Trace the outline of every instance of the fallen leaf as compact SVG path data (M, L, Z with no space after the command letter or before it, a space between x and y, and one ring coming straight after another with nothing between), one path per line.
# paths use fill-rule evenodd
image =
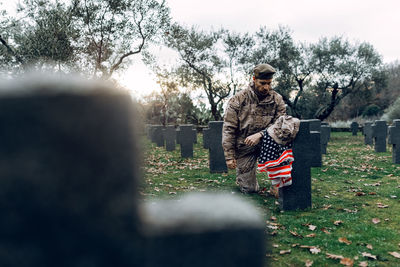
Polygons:
M363 192L362 192L358 192L354 195L357 196L363 196L367 194Z
M396 252L389 252L389 254L396 258L399 258L400 260L400 253Z
M309 260L306 260L305 265L307 267L311 267L313 265L313 261Z
M301 245L297 243L294 244L290 245L293 247L295 247Z
M282 255L286 254L290 254L291 252L290 248L289 250L281 250L280 253Z
M274 244L272 246L275 248L277 248L281 245L277 244Z
M327 258L332 259L343 259L344 257L340 255L330 254L331 253L327 253L326 252Z
M321 250L319 248L315 247L311 248L310 247L310 252L313 254L317 254L321 252Z
M327 234L332 234L324 227L320 229L322 230L321 231Z
M372 195L377 195L377 193L375 192L370 192L367 194Z
M369 244L368 243L366 247L371 250L373 249L373 246Z
M324 204L322 209L325 210L329 209L329 207L330 209L332 205L328 205Z
M317 227L314 225L308 225L309 230L314 231Z
M375 225L376 224L380 223L380 219L378 218L373 218L372 221Z
M377 203L377 207L380 208L385 208L389 207L389 206L381 203Z
M343 258L342 260L341 258L340 264L347 266L353 266L354 262L352 259L348 258Z
M270 235L273 236L277 235L278 232L276 230L272 232L271 231Z
M315 237L317 235L315 233L311 233L313 234L306 235L306 237Z
M338 226L339 225L343 223L343 221L339 220L335 221L334 220L334 224Z
M277 219L275 216L271 216L270 219L272 221L276 221Z
M300 248L305 248L310 249L316 247L314 246L304 245L300 245Z
M377 259L376 256L366 252L364 252L363 251L362 256L367 257L367 258L376 260Z
M367 261L363 261L361 262L360 262L358 266L363 267L368 267L368 262Z
M344 243L348 245L349 245L353 242L349 241L346 237L341 237L338 239L340 243Z
M289 231L292 235L296 237L303 238L303 236L294 231Z

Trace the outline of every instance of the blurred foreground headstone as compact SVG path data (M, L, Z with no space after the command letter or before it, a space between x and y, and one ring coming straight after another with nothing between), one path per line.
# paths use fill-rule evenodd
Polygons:
M25 83L3 85L0 94L0 148L0 266L126 266L140 259L138 230L137 171L139 160L134 138L135 128L133 113L133 104L128 95L100 85L73 84L72 82L49 82L29 81Z

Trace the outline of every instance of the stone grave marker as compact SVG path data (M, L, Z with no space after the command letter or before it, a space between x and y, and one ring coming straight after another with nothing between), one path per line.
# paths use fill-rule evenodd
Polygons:
M363 130L364 140L364 144L367 145L373 145L372 128L372 122L366 122L365 124L364 122Z
M389 132L388 143L392 145L392 162L395 164L400 164L400 120L393 120L393 122L392 126L389 127Z
M181 150L181 157L184 158L193 157L193 152L194 136L198 137L197 136L196 131L197 130L193 129L193 125L189 124L190 125L180 125L178 130L177 131L177 142L180 146Z
M311 166L314 167L321 167L322 165L322 150L321 145L322 147L321 134L321 121L318 119L310 119L309 121L308 119L311 136L309 137L313 139L312 143L316 143L320 144L311 148L313 150L311 161Z
M194 194L179 199L146 204L144 211L149 215L144 222L145 230L149 237L149 266L189 266L200 267L211 266L215 267L224 266L256 266L260 267L264 266L265 250L265 239L264 226L261 219L257 214L256 208L235 196L222 193L214 194L200 193Z
M208 125L210 130L207 130L209 155L209 162L210 172L213 173L226 172L228 171L225 159L224 152L222 145L222 133L223 121L210 121Z
M41 81L37 86L33 81L20 83L25 93L18 93L16 84L8 91L0 87L0 178L0 211L2 215L0 221L0 266L96 266L100 267L119 266L144 266L148 267L163 266L252 266L261 267L265 265L265 227L262 218L255 207L236 196L217 194L190 195L180 201L157 201L153 204L143 204L138 198L139 169L141 165L137 135L138 126L130 96L105 87L101 84L91 87L86 82L83 86L71 85L70 81L45 84ZM144 205L139 213L139 205Z
M169 125L163 130L163 134L165 142L165 146L167 151L174 151L176 147L176 131L175 126L171 125Z
M0 95L0 188L0 211L2 215L0 221L0 266L132 266L133 261L141 261L142 253L140 249L142 241L137 232L139 222L137 192L137 172L139 159L133 137L138 130L134 124L133 113L133 104L130 96L107 88L103 85L78 87L70 82L59 82L52 84L26 82L20 85L24 90L23 95L15 90L16 84L8 91L2 88Z
M210 138L209 135L210 129L208 128L204 128L202 132L203 132L203 147L204 149L208 149L209 147L209 142Z
M153 125L152 128L151 134L152 138L152 142L156 143L157 148L158 147L160 147L164 146L164 139L163 132L164 126L162 125Z
M359 124L356 122L352 122L350 126L351 130L353 136L356 136L358 132Z
M310 130L310 122L307 120L301 120L299 130L293 144L293 151L294 159L292 173L292 185L280 188L279 191L279 205L282 210L291 210L311 208L312 201L311 194L311 171L313 155L316 152L311 148L316 147L320 147L320 143L318 139L312 137L312 133Z
M386 147L387 129L387 125L386 121L380 120L376 120L373 126L372 127L372 136L374 140L374 144L375 152L386 152Z
M322 154L326 154L327 152L327 146L330 139L331 128L330 126L325 124L326 125L321 125L321 152Z

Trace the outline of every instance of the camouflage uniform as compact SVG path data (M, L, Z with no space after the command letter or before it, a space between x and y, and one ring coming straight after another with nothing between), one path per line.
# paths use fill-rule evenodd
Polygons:
M257 192L259 188L256 176L257 159L260 147L260 143L255 146L248 146L243 141L249 136L265 129L279 117L286 114L286 107L281 95L272 90L270 90L268 95L264 99L260 101L254 91L254 85L250 84L248 88L239 92L230 99L226 108L224 119L222 143L224 150L226 160L236 159L237 166L236 169L236 181L239 186L241 191L246 193Z

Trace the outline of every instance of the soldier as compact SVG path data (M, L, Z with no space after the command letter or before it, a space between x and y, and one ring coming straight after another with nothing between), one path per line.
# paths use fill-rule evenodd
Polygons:
M248 87L234 95L229 101L225 111L222 140L226 161L228 168L232 169L236 168L236 182L243 193L254 193L259 191L259 186L256 177L257 159L260 149L260 141L263 135L263 130L273 123L279 117L286 114L286 107L281 95L271 89L271 85L275 69L268 64L259 64L254 69L253 80Z

